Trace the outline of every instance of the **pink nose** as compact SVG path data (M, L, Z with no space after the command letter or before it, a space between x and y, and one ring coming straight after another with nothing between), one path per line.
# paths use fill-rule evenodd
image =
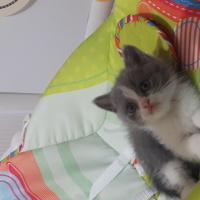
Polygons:
M141 107L144 109L152 110L153 109L155 105L149 101L151 100L147 98L144 98L140 100Z

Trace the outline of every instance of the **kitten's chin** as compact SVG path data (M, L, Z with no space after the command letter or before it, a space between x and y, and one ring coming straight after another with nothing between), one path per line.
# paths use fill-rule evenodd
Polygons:
M143 120L146 125L149 125L157 122L165 116L166 116L169 110L170 106L168 105L163 105L159 104L152 110L146 110L142 115Z

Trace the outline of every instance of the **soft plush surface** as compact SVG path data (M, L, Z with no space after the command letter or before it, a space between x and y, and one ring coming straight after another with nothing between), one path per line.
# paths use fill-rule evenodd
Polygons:
M119 49L125 44L132 44L152 55L161 57L170 64L174 64L174 57L167 39L160 34L158 28L149 24L142 18L135 17L136 19L129 23L122 21L123 27L119 28L118 21L130 14L138 14L153 19L158 27L164 31L170 39L175 41L175 47L184 69L188 71L199 88L199 42L200 27L198 18L200 2L194 1L185 2L180 0L168 1L162 0L158 1L134 0L117 0L115 11L99 29L76 49L70 58L66 61L47 88L37 106L26 132L24 146L21 153L0 165L0 192L4 195L6 200L18 195L20 200L25 196L29 199L56 199L87 200L93 183L116 158L121 153L130 147L127 137L127 131L114 114L97 108L92 102L94 98L109 91L119 72L123 67L123 59L117 50L116 43ZM96 199L108 200L113 199L119 200L124 199L131 199L146 187L146 183L129 164L100 194ZM189 51L193 51L194 57L188 59ZM163 195L158 199L166 199ZM9 181L12 186L7 186ZM118 37L116 41L116 32Z
M124 44L132 44L152 55L158 56L166 60L169 64L173 64L173 59L172 54L169 49L168 40L166 42L159 33L157 27L146 23L144 19L141 19L135 16L134 22L126 23L126 19L122 20L123 27L119 29L117 25L119 21L123 18L130 12L131 2L129 1L125 6L120 2L116 5L116 10L104 24L75 51L62 67L45 91L43 97L39 103L27 131L25 145L23 151L27 150L44 147L49 145L76 139L93 134L96 131L101 127L105 120L106 111L102 111L91 102L94 98L109 91L119 71L123 68L123 60L117 50L115 32L120 38L119 46L122 48ZM122 13L123 7L125 11Z

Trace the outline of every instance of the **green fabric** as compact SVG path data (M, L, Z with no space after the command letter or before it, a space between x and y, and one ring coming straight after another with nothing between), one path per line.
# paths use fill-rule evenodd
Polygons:
M199 200L200 198L200 180L194 187L190 194L184 199L186 200Z
M129 14L136 14L138 6L139 0L129 1L122 1L118 0L116 3L116 7L114 12L102 26L91 36L79 46L64 64L49 85L43 95L44 96L57 93L82 89L96 85L106 80L113 82L119 71L123 66L123 62L117 53L114 41L114 36L117 24L122 18ZM144 23L137 22L129 24L122 30L121 39L123 44L132 44L140 48L150 54L164 58L167 62L171 63L172 59L167 45L155 31L154 31ZM157 24L162 27L173 36L173 30L177 23L162 15L162 12L158 12L152 8L151 11L154 19ZM189 74L200 89L199 76L199 69L188 71Z
M117 24L121 19L130 14L137 14L137 10L140 0L116 0L115 11L99 29L82 43L66 61L50 83L43 95L33 115L28 128L24 148L26 150L42 148L34 151L35 156L38 161L41 171L49 187L60 197L64 196L65 199L87 199L91 185L113 161L117 155L129 147L126 131L122 125L114 114L107 113L93 105L92 100L97 96L104 94L110 90L116 78L123 66L123 60L118 53L115 42L115 34L117 30ZM125 25L119 34L121 49L124 44L131 44L152 55L162 58L171 65L174 61L166 41L158 34L156 27L152 27L144 22L132 22ZM99 199L116 199L131 199L146 186L143 179L137 175L135 171L128 166L121 173L101 194ZM164 27L172 36L177 23L169 19L160 12L151 7L153 18L158 26ZM200 74L199 70L187 71L200 89ZM120 198L115 191L120 187L123 192ZM199 199L193 196L185 200ZM193 195L198 195L195 188ZM55 188L51 187L55 184Z
M40 170L45 181L48 187L53 191L54 191L59 198L62 199L62 197L65 197L66 200L70 200L70 199L66 192L58 185L57 184L55 181L50 168L49 169L49 164L48 164L42 149L38 149L38 150L33 151L35 158L40 167Z
M86 177L85 178L81 172L79 167L74 158L70 148L69 145L70 144L65 143L67 144L62 144L57 146L58 150L65 167L66 171L68 171L68 172L75 184L76 184L82 189L86 196L89 196L89 191L88 191L92 186L92 184Z
M68 200L88 200L89 195L92 185L96 180L119 155L112 147L101 138L98 134L94 133L93 135L73 141L63 143L40 149L32 150L46 185L61 199ZM135 169L134 170L129 164L95 199L96 200L122 199L125 197L131 199L146 187L144 180L138 175ZM116 188L120 188L120 193L116 191ZM117 137L116 140L120 140Z
M199 91L200 89L200 69L198 68L199 69L192 70L188 70L186 71L187 73L192 79L196 85Z
M166 61L167 63L172 64L173 62L173 58L168 46L167 42L165 42L161 36L157 33L158 28L155 26L151 26L144 22L130 22L130 23L125 25L125 26L121 31L120 33L121 45L122 46L126 44L131 45L133 45L137 47L143 51L149 54L160 58Z
M47 88L44 94L44 96L58 93L82 89L90 87L101 83L107 80L114 82L116 77L121 69L123 68L123 60L119 55L115 43L115 34L117 27L117 23L123 18L130 13L134 13L131 8L139 1L129 1L125 4L121 1L117 1L116 10L101 27L77 48L74 52L67 60L56 75ZM144 22L132 22L125 25L120 34L121 42L121 47L125 44L131 44L136 46L140 48L148 53L152 55L158 56L164 59L171 64L173 60L167 44L162 38L156 31L158 27L152 27Z

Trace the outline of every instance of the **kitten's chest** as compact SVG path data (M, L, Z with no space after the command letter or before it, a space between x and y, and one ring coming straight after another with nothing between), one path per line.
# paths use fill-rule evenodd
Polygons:
M175 152L176 152L177 148L178 147L185 137L185 136L191 132L193 126L190 118L180 116L176 115L171 115L169 116L155 124L150 128L158 139L159 139L160 143L164 144L166 147Z

